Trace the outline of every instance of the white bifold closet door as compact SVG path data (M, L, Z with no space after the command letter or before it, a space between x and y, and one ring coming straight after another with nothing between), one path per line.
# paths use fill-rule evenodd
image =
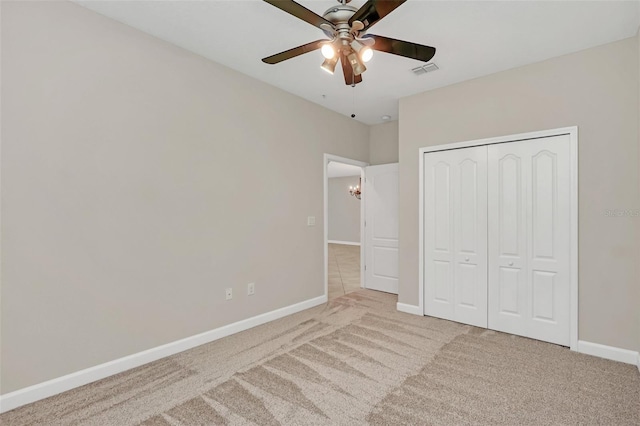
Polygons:
M424 270L425 286L425 314L487 328L487 146L426 153L424 159L424 202L425 222L424 226L425 258Z
M489 328L568 346L570 342L570 298L571 160L570 135L563 135L532 140L492 145L488 147L489 259Z

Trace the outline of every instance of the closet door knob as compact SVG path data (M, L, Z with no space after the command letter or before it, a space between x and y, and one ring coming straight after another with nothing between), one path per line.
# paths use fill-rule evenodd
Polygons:
M510 263L509 261L509 266L514 266L512 265L514 264L512 260Z
M467 262L469 262L470 258L468 257L466 257L465 260Z

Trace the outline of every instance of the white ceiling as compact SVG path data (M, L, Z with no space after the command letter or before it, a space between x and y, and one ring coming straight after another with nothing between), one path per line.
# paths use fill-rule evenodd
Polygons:
M360 176L362 168L355 166L332 161L328 163L328 168L327 177L330 178L342 177L353 176Z
M433 61L441 68L437 72L416 76L409 70L422 64L418 61L376 51L363 76L363 82L354 88L345 85L340 69L332 76L320 69L323 57L318 50L275 65L261 63L261 58L325 37L320 30L260 0L158 1L97 1L75 0L79 4L205 57L345 115L356 114L356 119L367 124L381 123L381 115L390 115L393 120L398 118L398 99L406 96L633 36L640 25L638 1L444 1L410 0L382 20L371 29L371 33L437 47ZM301 4L319 14L335 4L335 0L299 0ZM353 0L352 5L360 7L364 0Z

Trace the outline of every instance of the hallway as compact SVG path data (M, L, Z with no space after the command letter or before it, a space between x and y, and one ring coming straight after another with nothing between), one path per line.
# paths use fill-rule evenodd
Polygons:
M329 300L360 289L360 247L350 245L336 244L328 243L328 296Z

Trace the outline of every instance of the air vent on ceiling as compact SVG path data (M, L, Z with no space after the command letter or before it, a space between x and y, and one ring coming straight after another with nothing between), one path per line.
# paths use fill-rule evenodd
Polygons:
M420 75L435 71L439 69L439 67L434 63L427 63L426 65L420 66L412 69L411 71L416 75Z

